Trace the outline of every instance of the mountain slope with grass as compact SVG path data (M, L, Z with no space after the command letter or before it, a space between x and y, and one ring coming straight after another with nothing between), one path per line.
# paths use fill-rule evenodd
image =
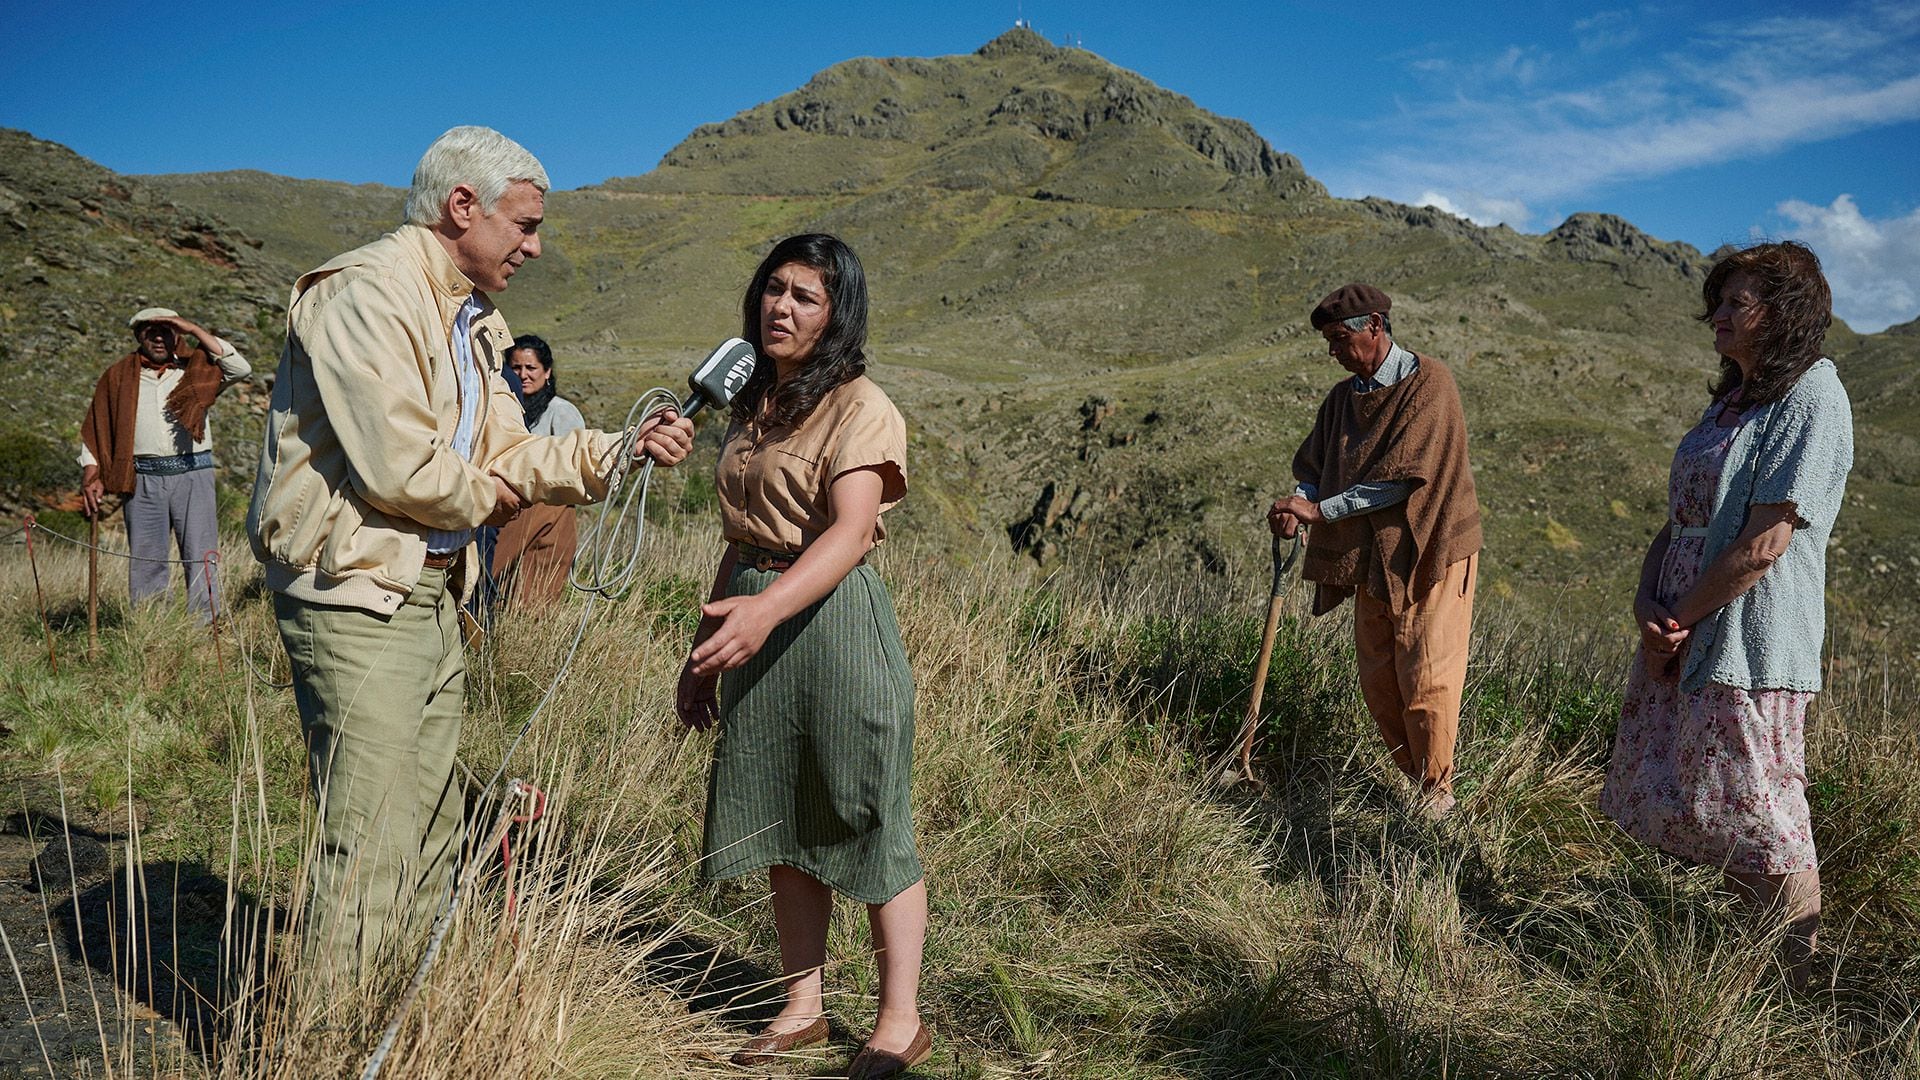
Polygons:
M1829 339L1856 400L1861 457L1833 553L1833 671L1809 737L1809 787L1826 885L1826 951L1813 993L1789 992L1769 960L1775 928L1728 906L1711 870L1687 869L1624 839L1596 811L1630 641L1619 625L1640 549L1663 517L1666 459L1701 407L1714 362L1695 314L1704 256L1605 215L1580 213L1542 237L1481 228L1431 209L1333 198L1249 129L1085 53L1017 31L966 57L849 61L786 96L695 132L650 174L551 196L547 251L500 299L513 325L555 342L562 388L602 424L737 328L739 288L776 237L829 228L857 245L874 284L874 374L909 416L912 490L875 562L894 592L918 688L915 808L934 906L923 999L940 1048L929 1075L1223 1080L1262 1076L1920 1077L1920 748L1902 613L1913 608L1916 326ZM406 981L393 970L324 1003L302 988L293 939L309 810L298 724L259 571L230 532L219 593L231 604L215 638L163 607L127 610L122 566L105 559L101 653L87 658L84 554L46 538L31 564L18 536L0 539L0 905L28 1005L0 1008L0 1072L259 1078L357 1075ZM710 736L682 736L671 721L671 687L715 558L709 425L691 465L656 478L648 558L631 593L587 622L570 676L508 770L550 793L546 818L512 833L512 875L497 854L513 803L474 800L475 883L386 1076L707 1076L769 1010L777 954L762 882L699 885L693 872ZM1310 621L1300 588L1286 601L1258 745L1260 785L1223 787L1214 768L1248 700L1267 585L1263 511L1335 370L1304 317L1315 298L1353 278L1388 289L1399 339L1452 365L1464 390L1490 539L1462 732L1458 814L1438 826L1417 815L1360 706L1345 615ZM30 382L2 419L46 469L7 483L54 495L87 387L123 338L121 309L166 302L233 336L267 369L291 277L397 220L401 190L239 173L126 178L21 133L0 133L0 348ZM489 776L574 643L576 600L542 613L507 611L471 652L465 767ZM844 904L830 930L833 1046L794 1062L790 1076L841 1066L871 1020L874 985L861 914ZM219 412L223 463L245 465L244 405Z
M778 237L803 230L837 231L861 251L873 284L875 375L909 415L917 496L902 509L907 526L963 557L1013 549L1038 559L1115 565L1143 577L1196 573L1257 582L1267 560L1262 508L1291 485L1286 465L1336 371L1303 317L1315 298L1347 280L1370 280L1395 295L1398 339L1453 366L1465 397L1489 538L1484 587L1527 603L1578 610L1620 626L1643 546L1663 518L1668 455L1702 408L1716 361L1695 315L1706 257L1608 214L1580 213L1537 237L1377 199L1338 200L1250 129L1094 56L1016 29L965 56L852 60L825 70L794 92L693 132L648 173L550 197L547 250L500 299L516 330L540 333L559 346L563 388L607 424L648 384L676 384L694 357L737 326L738 293L758 256ZM1836 602L1891 628L1913 625L1920 590L1910 582L1920 549L1903 524L1916 511L1920 459L1901 406L1920 337L1897 329L1864 337L1836 324L1828 345L1861 403L1861 459L1833 553ZM397 220L401 189L237 173L145 177L139 182L261 240L260 259L288 278Z
M1285 467L1336 371L1303 318L1314 299L1347 280L1371 280L1395 295L1398 338L1454 366L1466 401L1490 540L1484 583L1492 591L1622 622L1642 547L1663 518L1667 456L1699 411L1716 363L1694 317L1707 258L1607 214L1577 214L1540 237L1478 227L1434 209L1335 198L1250 130L1093 56L1017 30L964 57L847 61L790 94L694 132L649 173L551 197L548 255L522 273L503 302L515 326L560 344L564 377L597 417L613 417L643 384L669 378L705 345L733 330L738 291L760 252L781 235L818 228L843 234L860 250L873 280L876 374L910 417L921 498L907 503L912 525L964 554L1006 546L1039 557L1138 567L1142 577L1200 572L1256 582L1266 560L1262 508L1291 483ZM1899 627L1913 620L1879 596L1920 597L1903 573L1920 551L1901 522L1920 508L1912 482L1920 467L1895 401L1920 353L1920 337L1897 330L1864 337L1836 324L1829 345L1862 403L1861 461L1833 560L1838 601ZM222 208L292 266L320 260L335 237L280 213L283 185L296 184L322 220L373 224L370 204L396 212L401 192L227 174L153 179L176 197Z

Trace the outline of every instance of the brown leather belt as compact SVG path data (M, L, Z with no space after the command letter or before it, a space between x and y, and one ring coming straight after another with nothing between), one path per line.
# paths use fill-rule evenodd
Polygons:
M800 557L798 553L793 554L778 552L746 544L734 544L736 565L761 571L783 571L790 568Z
M425 557L424 566L428 568L441 569L449 569L458 562L462 552L457 550L452 552L438 554L429 552Z
M734 550L737 566L762 571L783 571L792 567L801 557L800 553L786 553L774 551L743 543L735 543ZM855 565L864 565L867 559L863 556Z

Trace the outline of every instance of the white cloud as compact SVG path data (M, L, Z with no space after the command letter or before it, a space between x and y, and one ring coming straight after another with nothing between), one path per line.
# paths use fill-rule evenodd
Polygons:
M1920 315L1920 208L1902 217L1874 220L1862 214L1851 195L1841 194L1827 207L1792 199L1779 205L1775 211L1791 224L1780 230L1782 237L1803 240L1820 256L1834 293L1836 313L1858 331L1871 333Z
M1506 46L1473 65L1430 78L1431 97L1404 103L1399 114L1377 125L1376 145L1389 148L1330 177L1340 188L1343 171L1382 194L1404 199L1417 192L1441 196L1476 221L1490 216L1522 228L1539 223L1509 216L1515 208L1586 198L1613 182L1654 177L1709 163L1743 160L1880 126L1920 119L1920 5L1892 3L1815 16L1785 17L1653 35L1673 42L1673 51L1610 52L1563 78L1566 66L1532 50ZM1638 33L1638 16L1615 11L1576 23L1576 32Z
M1535 82L1544 63L1537 49L1511 46L1489 66L1491 71L1522 86L1528 86Z
M1598 12L1592 16L1575 21L1573 25L1579 47L1582 52L1596 52L1621 48L1642 38L1642 29L1636 25L1632 11L1622 9Z
M1518 200L1489 197L1473 191L1455 191L1451 196L1429 189L1413 201L1415 205L1432 207L1469 220L1478 225L1487 226L1504 223L1514 226L1524 225L1531 216L1527 206Z

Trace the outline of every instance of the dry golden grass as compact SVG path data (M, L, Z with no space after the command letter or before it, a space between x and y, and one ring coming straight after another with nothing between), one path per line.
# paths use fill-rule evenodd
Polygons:
M1777 929L1728 906L1709 871L1681 867L1624 839L1594 808L1618 702L1625 643L1519 623L1494 604L1482 612L1463 740L1460 812L1438 827L1417 815L1359 708L1345 626L1289 613L1266 694L1262 790L1219 788L1206 769L1245 707L1264 581L1231 595L1139 570L1044 579L994 555L962 567L895 544L878 562L894 591L919 690L915 806L934 911L923 997L939 1050L926 1075L1137 1077L1348 1076L1920 1076L1920 705L1904 676L1843 636L1810 745L1813 799L1828 896L1822 975L1814 992L1790 994L1771 961ZM661 522L634 594L595 612L569 679L508 770L550 791L550 813L516 863L519 914L508 927L498 876L481 875L397 1047L386 1076L668 1076L725 1073L724 1053L765 1009L776 955L763 879L701 885L694 876L708 737L682 735L670 714L672 684L717 547L706 521ZM138 860L197 863L234 890L236 915L297 901L304 779L291 700L243 676L242 648L269 679L285 671L263 598L238 599L218 656L182 616L110 606L102 659L84 665L85 618L71 619L84 564L71 553L43 554L42 578L63 615L61 676L49 675L23 557L0 551L0 589L11 613L0 633L0 706L11 729L0 764L29 793L59 779L86 812L137 822ZM116 1075L353 1076L392 1010L397 973L318 1013L302 992L282 914L256 994L228 1000L210 1036L143 1057L102 1039ZM547 613L506 615L471 661L464 762L485 778L566 651L580 607L571 602ZM840 1065L871 1019L874 987L863 913L843 904L829 937L836 1047L795 1064L799 1076ZM107 994L102 1025L120 1027L146 997ZM255 575L235 544L226 586L237 599Z

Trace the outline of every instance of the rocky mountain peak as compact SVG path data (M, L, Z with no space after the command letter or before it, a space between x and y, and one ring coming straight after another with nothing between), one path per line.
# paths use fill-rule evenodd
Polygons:
M1019 54L1049 54L1061 51L1035 31L1026 27L1016 27L1001 34L978 49L975 55L991 60Z
M1237 206L1326 195L1292 155L1277 152L1247 123L1206 112L1187 98L1082 50L1056 47L1029 29L1016 27L968 55L933 58L860 58L832 66L789 94L693 132L644 177L608 181L608 188L659 191L713 191L765 195L872 193L898 186L977 190L1125 207Z

